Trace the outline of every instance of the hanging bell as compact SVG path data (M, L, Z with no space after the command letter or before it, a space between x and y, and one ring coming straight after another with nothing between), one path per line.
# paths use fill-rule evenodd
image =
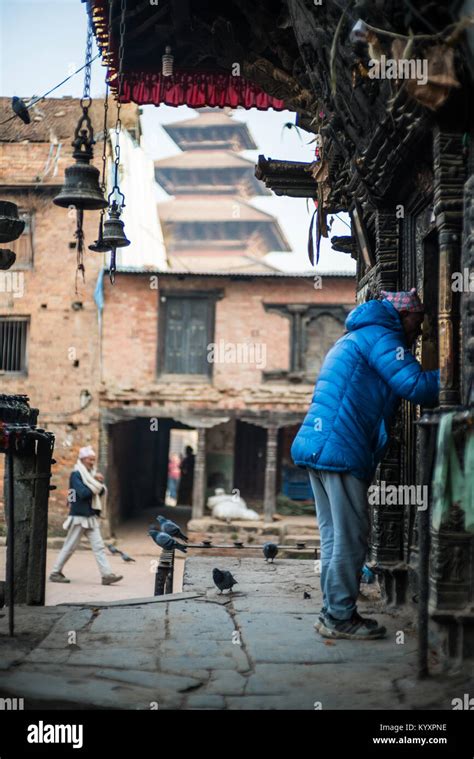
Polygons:
M94 252L105 252L110 250L111 246L104 241L103 236L103 210L101 213L99 229L98 235L98 239L92 244L88 246L88 249Z
M97 210L107 207L107 202L100 188L99 181L100 171L89 163L93 157L93 151L92 147L94 143L92 126L86 108L85 108L76 128L74 140L72 144L74 148L73 156L75 164L65 169L65 183L57 197L53 201L56 205L67 208L73 206L79 210Z
M0 249L0 270L7 270L15 263L16 257L15 252L9 249Z
M25 225L25 221L19 218L18 209L15 203L4 201L0 201L0 243L9 242L15 240L21 235L24 230Z
M114 199L109 211L109 218L104 222L103 243L107 245L108 249L112 249L129 246L130 242L126 237L124 230L124 223L120 218L120 210L116 201Z

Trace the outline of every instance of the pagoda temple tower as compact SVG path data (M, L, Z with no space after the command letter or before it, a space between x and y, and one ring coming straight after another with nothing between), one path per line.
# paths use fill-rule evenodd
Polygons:
M275 267L264 261L266 254L272 251L287 251L291 249L276 219L271 215L252 206L249 201L253 196L271 194L255 177L255 164L242 156L240 152L257 148L246 125L232 118L230 109L203 108L198 111L200 116L163 127L182 152L174 156L155 162L155 176L157 181L174 199L157 205L171 269L186 272L204 272L253 273L276 271Z

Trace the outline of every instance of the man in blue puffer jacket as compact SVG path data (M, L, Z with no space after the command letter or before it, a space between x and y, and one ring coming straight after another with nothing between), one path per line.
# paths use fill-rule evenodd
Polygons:
M390 424L401 398L425 406L435 406L438 398L439 371L424 371L410 351L420 334L424 315L424 307L413 288L408 292L391 293L382 291L383 300L373 300L356 307L346 319L346 332L328 352L317 380L310 408L293 443L291 452L295 464L308 468L315 501L321 540L321 586L323 594L323 607L315 627L325 637L368 639L384 637L386 631L375 620L361 618L356 607L361 569L367 557L369 522L367 491L376 469L388 446Z

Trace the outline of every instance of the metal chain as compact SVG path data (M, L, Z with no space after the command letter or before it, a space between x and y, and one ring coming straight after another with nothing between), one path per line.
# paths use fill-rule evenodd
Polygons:
M93 30L91 21L89 20L87 33L86 54L86 62L84 80L83 96L81 99L81 106L86 113L91 104L90 90L91 76L92 49L93 37Z
M118 71L118 90L117 113L115 132L116 137L115 142L115 166L114 185L118 190L118 176L120 160L120 134L122 126L121 117L121 97L123 93L123 64L124 52L125 28L126 0L121 0L121 9L119 33Z
M102 167L101 188L105 194L106 188L106 173L107 151L108 113L109 105L108 106L109 86L106 82L106 91L104 101L104 110L103 133Z

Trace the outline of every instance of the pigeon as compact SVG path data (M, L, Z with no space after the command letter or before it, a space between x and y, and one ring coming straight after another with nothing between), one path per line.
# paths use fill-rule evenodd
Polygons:
M187 547L179 543L166 533L154 529L150 529L148 533L150 536L158 546L166 550L172 550L177 549L186 554Z
M222 571L214 567L213 572L213 580L218 589L222 592L226 589L229 589L229 592L232 592L232 588L234 584L237 584L237 580L234 578L230 572L226 570Z
M119 551L120 554L122 558L125 562L135 562L135 559L131 557L126 553L122 551Z
M31 120L26 104L19 97L13 96L11 105L14 112L25 124L30 124Z
M111 544L108 544L107 547L112 554L120 554L121 552L116 547Z
M263 552L267 563L270 558L272 563L273 563L274 558L278 555L278 547L275 543L268 542L263 545Z
M188 540L188 536L184 535L177 524L170 520L162 516L157 516L156 518L160 525L161 530L167 534L185 541L186 543Z

